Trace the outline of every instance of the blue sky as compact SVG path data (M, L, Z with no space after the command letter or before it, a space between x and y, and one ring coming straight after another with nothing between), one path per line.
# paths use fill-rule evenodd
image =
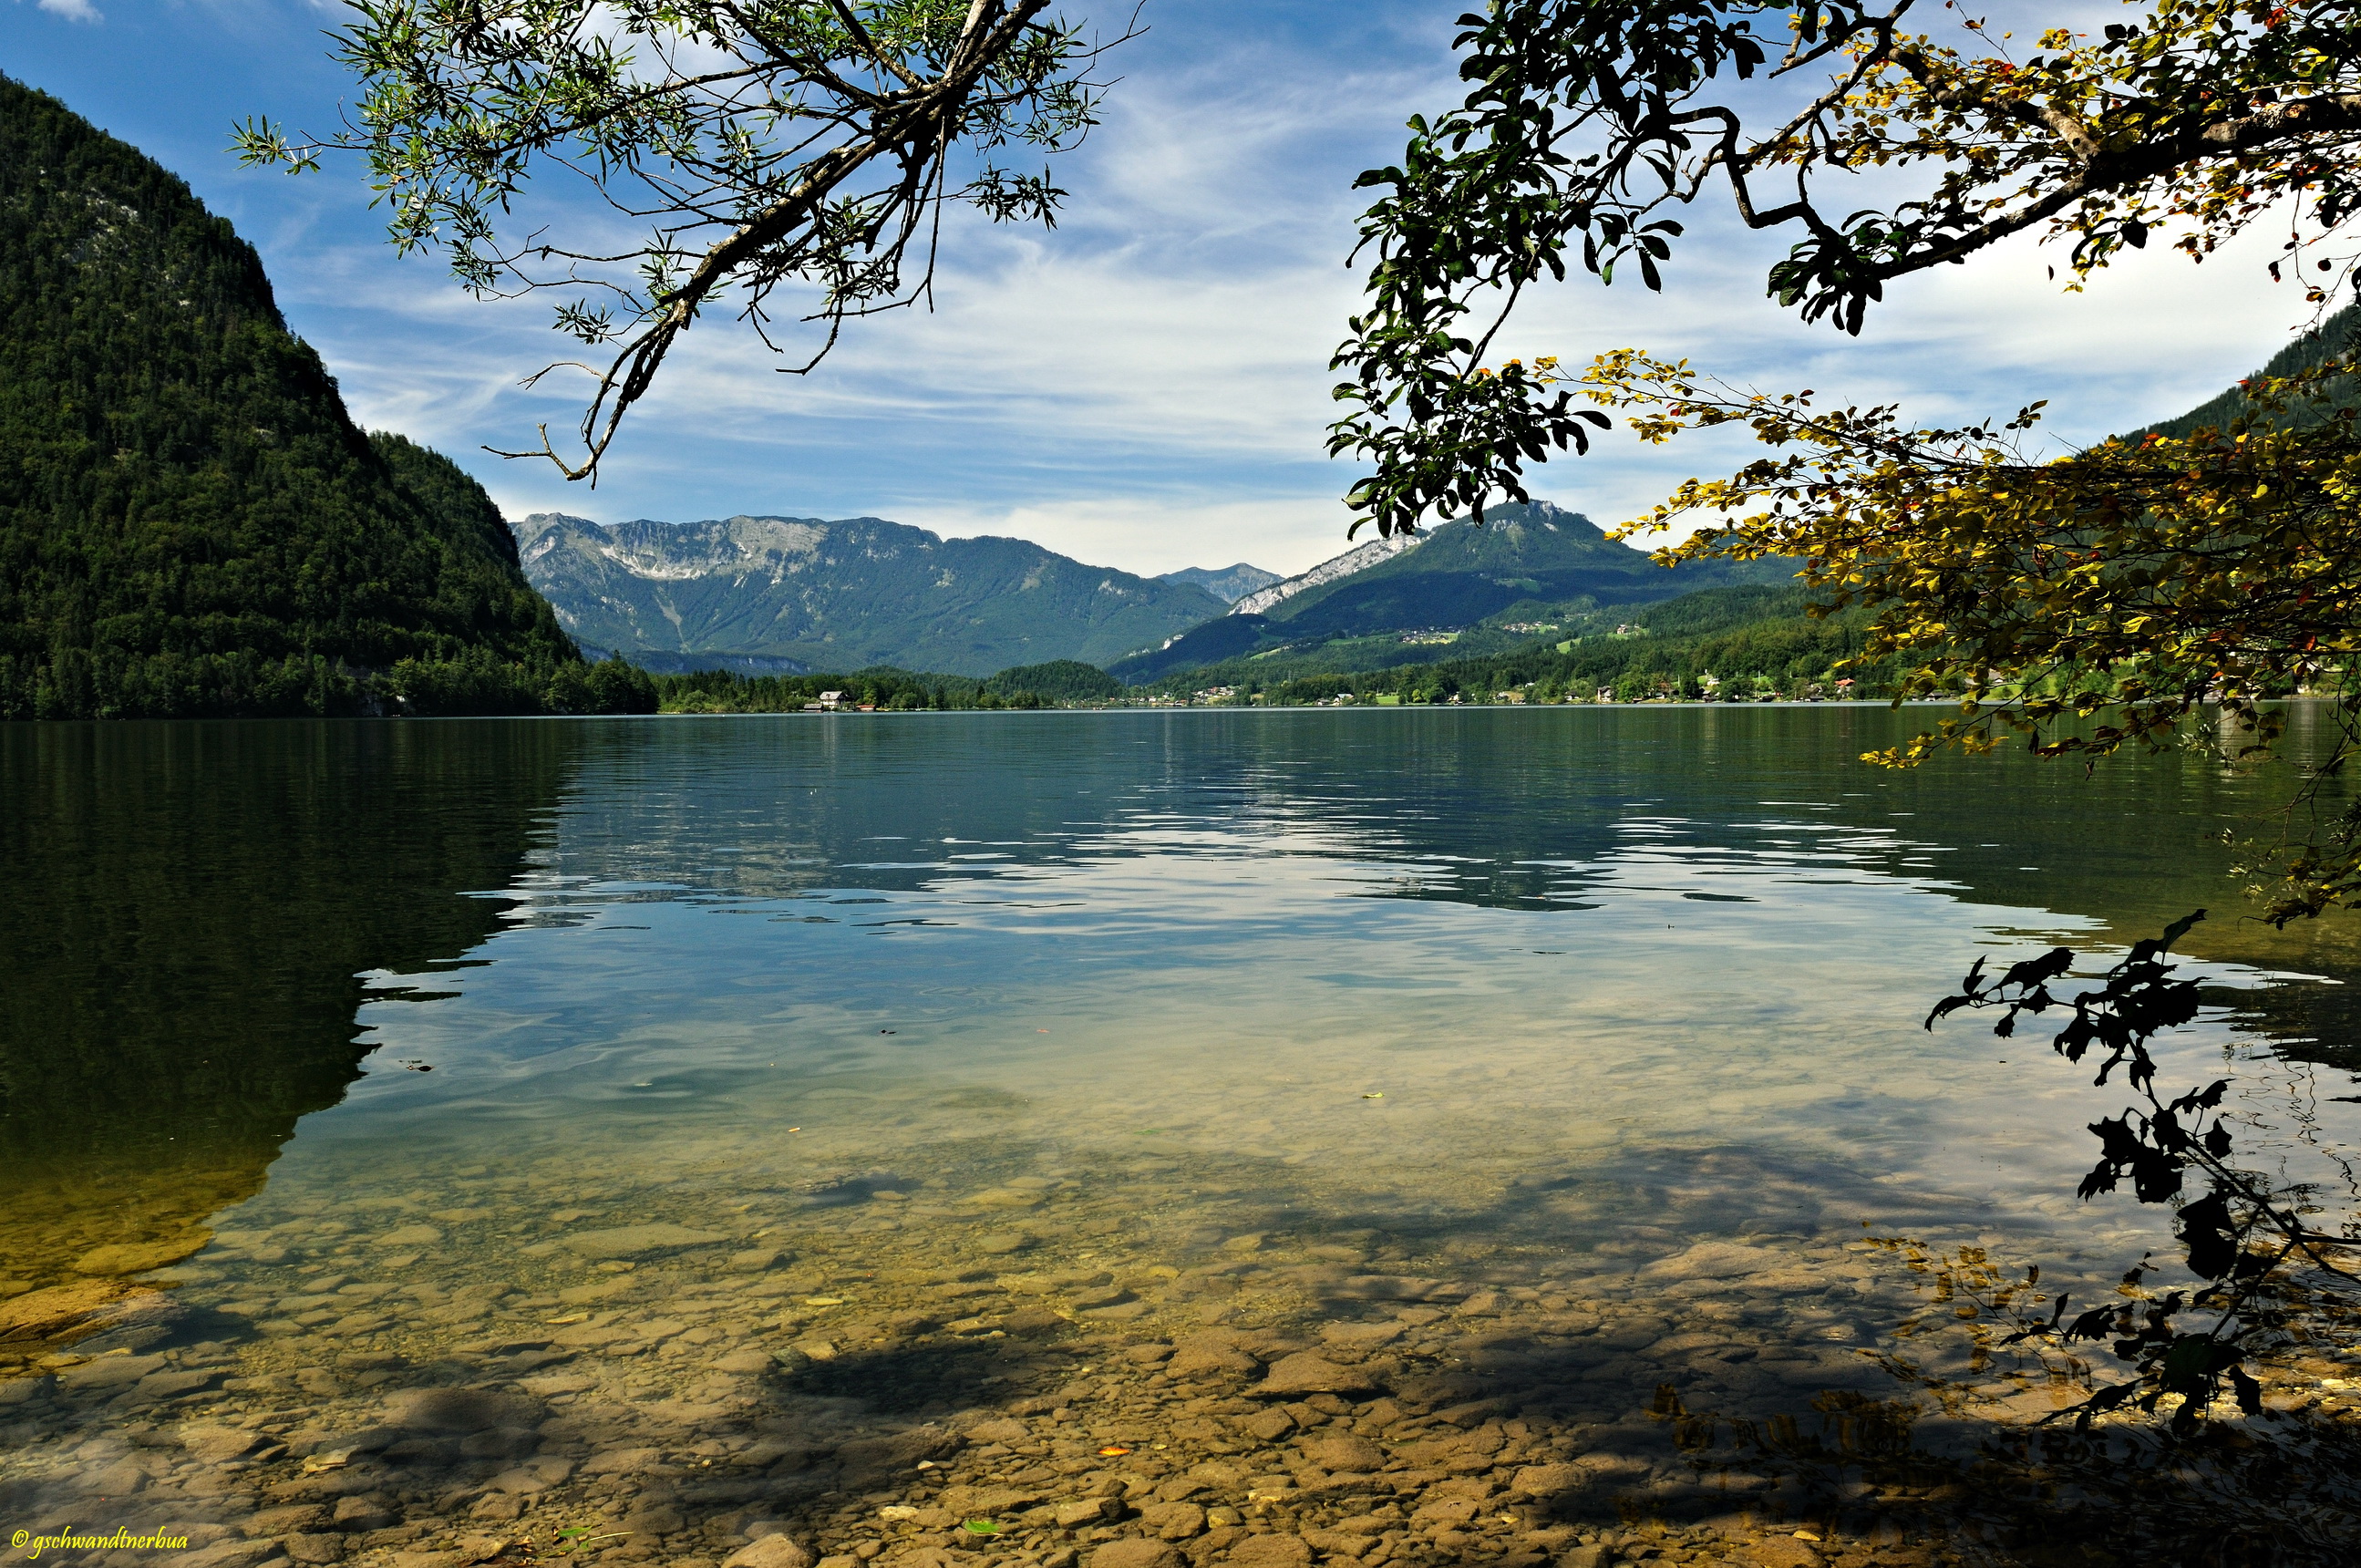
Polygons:
M626 426L595 492L542 463L503 462L480 446L528 444L535 422L570 428L573 405L515 383L559 353L544 301L496 305L468 299L433 259L391 253L355 164L303 177L241 170L225 149L231 123L250 114L324 129L353 93L321 38L340 7L301 0L0 0L0 70L47 91L172 168L260 249L291 325L322 351L360 421L434 444L470 468L511 515L553 509L598 519L874 514L956 534L1015 534L1091 561L1146 573L1239 561L1297 571L1345 547L1340 496L1360 471L1323 455L1331 352L1355 303L1353 175L1397 155L1407 115L1453 101L1448 35L1464 5L1148 3L1145 34L1114 55L1105 124L1057 172L1071 201L1057 232L952 225L933 312L869 322L812 378L783 377L750 334L720 320L701 323ZM2051 255L2026 245L1901 284L1859 340L1784 318L1762 299L1762 273L1785 245L1700 209L1661 297L1579 279L1537 298L1502 340L1503 352L1577 357L1627 344L1691 359L1738 381L1903 404L1926 422L1976 418L2049 397L2059 435L2083 440L2182 411L2267 358L2305 313L2295 291L2263 280L2268 238L2194 266L2158 247L2075 296L2044 277ZM1737 455L1730 444L1645 448L1620 433L1536 474L1533 491L1609 524L1643 510L1679 479Z

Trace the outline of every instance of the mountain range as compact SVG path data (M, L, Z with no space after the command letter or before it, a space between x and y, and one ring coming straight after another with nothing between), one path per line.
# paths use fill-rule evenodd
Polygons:
M951 538L884 520L746 516L684 524L642 520L607 525L555 512L512 521L521 564L569 632L594 652L611 651L658 673L712 668L781 674L884 665L979 677L1013 665L1071 660L1099 665L1135 685L1182 669L1279 648L1323 650L1334 668L1364 668L1434 658L1444 645L1462 654L1519 644L1556 621L1606 606L1647 604L1704 587L1785 579L1792 567L1686 566L1675 575L1613 540L1582 516L1543 501L1492 509L1484 526L1456 521L1418 535L1367 542L1291 578L1245 563L1146 577L1082 563L1019 539Z
M880 663L967 676L1067 659L1102 665L1227 610L1226 602L1204 587L1085 565L1027 542L1005 538L951 538L870 516L841 520L744 516L680 525L643 520L608 526L559 513L539 513L511 522L524 571L576 638L641 663L748 668L747 659L840 671Z
M1229 611L1108 667L1132 685L1152 681L1177 671L1286 650L1322 657L1324 669L1349 671L1499 651L1528 642L1573 619L1619 606L1641 606L1710 587L1786 581L1795 570L1790 563L1691 564L1671 571L1612 539L1581 514L1541 500L1488 508L1484 524L1452 521L1418 534L1368 542L1301 575L1242 597Z
M1283 575L1245 563L1238 563L1224 569L1190 568L1161 574L1158 580L1189 584L1204 588L1224 601L1233 604L1256 591L1280 581Z

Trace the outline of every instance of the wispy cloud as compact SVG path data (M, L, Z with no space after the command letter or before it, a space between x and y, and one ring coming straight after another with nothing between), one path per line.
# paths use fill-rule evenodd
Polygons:
M901 510L897 519L951 536L992 534L1027 539L1084 561L1149 576L1193 565L1226 566L1241 560L1292 575L1340 553L1348 515L1339 500L1328 497L1228 500L1180 495L1115 495L1103 499L1072 499L1011 508L998 513L969 509L933 510L922 504Z
M38 8L73 22L93 25L101 24L104 19L102 13L87 0L38 0Z
M234 172L219 151L228 121L249 111L324 127L353 86L323 63L313 0L214 0L114 17L106 34L36 28L85 113L155 143L259 244L292 323L322 349L360 419L427 440L468 464L509 510L686 519L750 511L888 516L953 532L1016 532L1094 562L1146 571L1244 559L1286 570L1344 548L1342 495L1357 471L1323 456L1333 352L1359 298L1360 276L1344 265L1367 194L1349 189L1356 172L1400 155L1405 117L1456 96L1445 15L1425 5L1211 4L1148 16L1157 31L1117 53L1106 122L1057 175L1073 200L1055 232L950 224L934 308L865 322L812 378L781 376L751 334L719 313L701 323L630 422L597 491L566 483L546 464L500 462L480 446L530 444L536 423L570 431L579 409L562 377L526 391L517 380L564 352L544 302L473 302L431 261L393 257L352 166L298 181ZM1579 358L1625 344L1693 360L1734 380L1852 401L1895 401L1922 422L1976 418L2049 397L2056 432L2080 441L2180 411L2265 359L2302 313L2295 295L2260 281L2267 242L2226 251L2200 269L2155 248L2073 297L2045 275L2053 256L2026 245L1898 284L1859 340L1795 322L1763 298L1763 274L1791 237L1753 234L1701 203L1661 296L1580 277L1533 296L1499 352ZM1533 489L1608 523L1643 510L1681 477L1741 458L1729 439L1645 447L1620 434L1532 473ZM613 222L544 185L533 221ZM188 81L168 120L133 82ZM161 62L211 49L214 69L175 72ZM217 13L247 18L233 46L218 42ZM38 0L63 16L93 0Z
M1059 177L1076 192L1067 219L1049 235L962 219L949 225L934 307L862 323L814 377L782 377L748 332L716 315L692 333L632 419L595 496L531 465L476 466L506 506L616 516L741 510L874 511L960 531L1052 529L1073 553L1130 567L1192 561L1202 528L1262 544L1272 566L1306 565L1341 548L1343 477L1322 455L1330 356L1359 285L1344 265L1357 205L1349 180L1433 84L1431 71L1279 70L1241 51L1123 82L1086 153ZM537 422L566 430L576 411L564 374L528 394L511 384L558 349L544 302L486 306L466 301L423 265L397 272L367 248L347 246L305 268L290 304L320 339L358 413L446 447L528 443Z

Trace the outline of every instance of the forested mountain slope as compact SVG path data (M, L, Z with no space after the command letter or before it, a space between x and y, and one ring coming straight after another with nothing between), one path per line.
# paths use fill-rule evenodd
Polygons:
M1699 589L1743 581L1784 580L1794 566L1770 564L1758 568L1719 564L1665 569L1641 551L1611 540L1587 518L1543 500L1490 508L1481 527L1466 521L1441 524L1418 548L1393 555L1345 579L1290 598L1271 609L1268 617L1291 635L1361 636L1398 629L1466 625L1526 606L1535 613L1587 601L1593 606L1652 603Z
M1101 664L1224 611L1224 602L1202 588L1085 565L1027 542L1002 537L953 538L872 517L840 520L745 516L686 524L640 521L608 526L553 512L513 522L525 571L577 637L602 648L676 655L759 655L837 671L880 663L972 676L1069 658Z
M2301 336L2284 345L2256 373L2257 377L2280 378L2315 367L2333 356L2361 348L2361 304L2347 305L2321 324L2319 331ZM2146 427L2136 434L2153 433L2181 440L2202 426L2224 428L2248 410L2243 386L2232 386L2182 416ZM2330 400L2319 411L2361 402L2361 385L2346 382L2342 396ZM2319 417L2307 409L2310 417Z
M592 677L548 607L525 581L508 534L484 491L448 461L395 436L372 440L353 425L318 356L287 331L256 253L169 171L45 95L0 76L0 718L539 709L652 705L653 689L614 669Z
M1333 660L1334 646L1307 652L1287 650L1171 674L1148 689L1177 696L1209 688L1228 688L1232 700L1287 704L1325 702L1344 694L1383 702L1493 701L1504 693L1535 702L1589 701L1604 687L1621 702L1714 692L1725 700L1751 700L1772 694L1793 696L1887 695L1894 673L1883 663L1836 667L1864 653L1865 641L1859 612L1826 620L1807 614L1811 593L1798 583L1713 587L1641 608L1591 612L1564 630L1577 633L1556 641L1528 641L1506 650L1466 650L1464 644L1428 648L1420 661L1344 668Z
M1615 607L1650 604L1708 587L1787 581L1795 570L1792 563L1692 564L1667 570L1639 551L1611 540L1588 519L1543 500L1488 508L1483 526L1464 520L1438 525L1408 548L1371 553L1371 563L1279 598L1283 584L1246 598L1229 616L1191 629L1170 643L1110 666L1118 676L1137 684L1225 660L1288 652L1290 661L1306 654L1316 667L1348 671L1432 661L1436 643L1421 633L1447 633L1470 644L1464 652L1490 652L1533 640L1527 629Z

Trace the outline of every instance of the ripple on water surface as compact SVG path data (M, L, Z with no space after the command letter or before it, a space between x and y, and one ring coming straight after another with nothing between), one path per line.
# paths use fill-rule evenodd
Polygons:
M424 1568L583 1527L606 1556L715 1562L780 1529L848 1563L950 1551L1053 1563L1136 1539L1205 1562L1538 1560L1573 1551L1721 1550L1779 1522L1776 1552L1950 1552L1963 1514L2017 1529L2055 1504L1947 1492L2004 1426L2075 1397L2010 1361L1911 1332L1918 1279L1880 1238L1988 1247L2087 1292L2168 1237L2134 1206L2068 1203L2093 1095L2029 1048L1916 1029L1927 998L1978 948L2136 926L2150 911L2100 882L2039 908L2003 872L2092 828L2038 791L2009 805L1844 767L1882 714L1118 717L962 723L577 726L517 804L513 871L442 894L491 916L462 947L381 948L358 1014L367 1075L308 1112L256 1197L148 1160L147 1231L116 1232L57 1180L18 1201L72 1244L27 1242L11 1270L27 1286L92 1277L91 1246L203 1246L114 1327L0 1385L14 1515L187 1521L218 1563L401 1556ZM2232 1059L2255 1119L2323 1131L2309 1073L2216 1019L2177 1041L2169 1069L2199 1080ZM435 758L401 804L412 816L515 769L509 753ZM2153 837L2154 779L2114 804L2125 844ZM2286 952L2216 952L2218 979L2250 985Z

